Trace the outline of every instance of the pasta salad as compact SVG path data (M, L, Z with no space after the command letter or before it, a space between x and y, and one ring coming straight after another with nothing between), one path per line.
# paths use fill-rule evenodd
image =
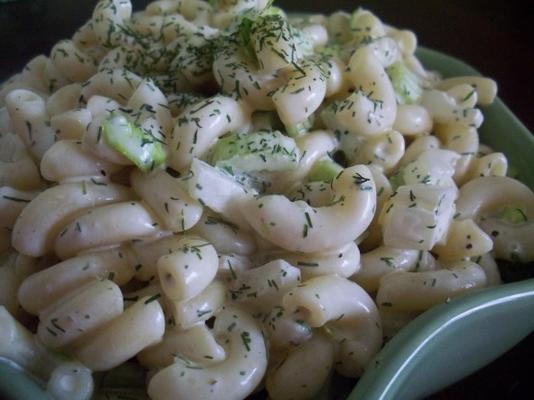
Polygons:
M417 40L413 32L389 26L367 9L301 17L289 15L266 0L157 0L135 13L130 0L99 0L90 19L71 38L58 42L48 55L39 55L0 87L0 355L37 379L55 399L122 398L100 384L104 372L142 367L142 390L126 392L134 398L167 399L243 399L263 389L270 400L312 399L328 386L333 374L357 379L388 339L423 311L463 294L502 283L496 260L534 262L534 192L508 174L507 156L480 143L478 130L485 119L480 107L493 103L498 87L492 79L476 76L445 78L424 68L416 56Z

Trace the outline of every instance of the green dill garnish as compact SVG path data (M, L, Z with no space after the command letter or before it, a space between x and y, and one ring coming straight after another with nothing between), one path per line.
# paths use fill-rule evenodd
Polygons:
M159 293L156 294L150 297L146 300L145 301L144 303L145 305L157 300L161 297L161 294Z
M32 200L28 200L14 197L6 195L3 195L2 197L7 200L13 201L15 202L28 203Z
M248 331L243 331L245 332L242 332L240 336L241 336L242 342L247 351L249 351L251 350L250 345L251 341L250 334Z
M206 310L197 310L197 317L200 318L204 316L205 315L212 313L212 310L210 309Z
M298 266L309 267L319 267L319 263L311 262L297 261L296 265Z
M394 258L392 257L381 257L380 260L386 263L387 266L390 267L394 268L395 266L393 262L392 262Z

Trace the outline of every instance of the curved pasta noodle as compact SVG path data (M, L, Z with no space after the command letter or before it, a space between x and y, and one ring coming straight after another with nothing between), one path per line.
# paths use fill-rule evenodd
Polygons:
M328 328L333 336L340 345L336 352L336 371L345 376L353 377L360 376L370 360L380 349L382 342L382 330L378 311L373 301L365 291L355 283L335 275L326 275L307 280L284 296L283 301L284 307L289 310L301 309L304 314L304 320L312 327L321 327L328 323Z
M86 339L78 346L73 351L77 359L93 371L101 371L108 370L117 366L134 356L145 348L161 341L165 328L165 318L161 307L157 301L152 301L149 297L144 297L128 308L120 315L100 328Z
M89 253L68 259L29 276L23 281L18 291L18 299L22 307L31 314L38 314L50 305L56 302L74 290L95 279L108 279L120 286L130 281L135 272L134 267L137 263L129 249L120 248L99 252Z
M0 186L7 186L22 190L40 189L44 186L37 167L27 151L21 138L14 134L9 133L0 137Z
M304 320L305 316L305 312L298 310L286 310L281 304L276 304L270 311L259 315L262 319L264 332L268 335L270 348L273 354L279 352L284 353L291 350L295 346L305 343L312 338L314 332L310 326Z
M527 186L518 181L508 177L494 176L496 177L481 177L471 180L461 187L456 205L458 214L458 219L464 219L471 218L475 220L480 216L485 213L496 211L501 207L508 205L512 205L523 208L528 219L534 219L534 194Z
M196 226L193 228L192 233L196 234L206 239L214 246L218 253L230 253L242 255L252 255L256 249L256 244L254 238L250 233L243 230L237 225L213 213L206 211Z
M119 27L129 20L132 14L132 5L130 0L106 0L97 3L92 16L92 27L95 35L99 43L106 47L110 47L120 45L124 40L124 33Z
M55 64L51 58L47 58L44 67L43 75L41 79L47 88L47 93L51 93L64 86L70 83L70 82L60 71Z
M433 126L433 122L427 110L423 106L411 104L412 105L398 105L397 110L396 117L393 125L393 129L405 135L416 136L428 134L432 131Z
M157 262L160 257L167 254L171 254L181 248L184 239L188 239L188 236L170 235L164 235L161 237L152 238L141 240L136 240L133 242L131 247L139 263L135 266L136 272L135 277L142 281L149 281L153 279L158 275L157 270Z
M23 88L30 90L35 90L39 95L49 93L49 88L48 75L46 71L48 62L48 58L43 55L39 55L30 60L15 81L20 80L20 82L27 84L29 86ZM14 88L8 91L16 89Z
M262 311L271 309L281 298L287 291L295 287L300 281L300 270L294 267L282 260L275 260L263 265L243 272L233 277L228 286L231 299Z
M442 124L459 124L467 127L471 126L478 129L481 125L483 121L483 116L480 110L465 105L460 101L453 97L451 92L454 88L446 92L433 89L429 90L423 90L423 94L421 99L421 103L427 110L435 122Z
M130 240L155 235L158 230L158 223L150 211L140 203L131 201L105 205L90 209L65 225L55 241L55 252L62 260L89 249L112 245L117 245Z
M219 37L219 31L205 27L198 28L194 24L192 29L189 24L179 20L185 28L178 34L173 34L177 36L171 45L175 48L174 57L171 62L169 67L171 70L178 71L179 80L192 91L202 91L202 89L212 87L215 81L212 70L212 55L206 52L214 47L214 43ZM206 4L203 2L198 4Z
M293 186L290 190L285 193L288 199L292 201L302 201L313 207L319 207L326 206L332 202L334 198L333 192L330 183L318 181L316 182L311 182L303 183Z
M222 276L226 274L232 274L232 269L235 273L236 271L240 272L252 268L252 261L250 257L238 254L230 253L226 254L220 253L218 249L219 255L219 269L218 274Z
M90 55L96 62L100 61L107 51L104 47L100 45L96 36L92 19L90 19L76 31L72 37L72 39L76 46L84 52Z
M209 285L198 294L193 297L186 300L168 301L167 307L171 316L172 325L176 326L180 329L187 329L207 320L214 316L222 308L226 301L226 287L220 280L214 279Z
M268 71L258 70L255 65L247 59L240 56L239 45L236 41L231 40L224 43L224 47L216 56L213 62L213 72L218 84L224 93L231 93L235 91L238 98L242 98L252 109L259 110L271 110L275 108L272 100L270 94L283 85L284 79L276 73L278 71Z
M380 279L384 276L397 270L410 271L415 268L420 251L409 249L399 249L386 246L381 246L371 251L361 255L361 268L350 278L370 293L376 292L379 287Z
M94 75L82 85L82 88L79 101L83 104L86 104L92 96L99 95L111 98L121 104L126 105L128 101L142 81L141 77L125 69L116 69L111 71L107 70L99 72Z
M122 313L123 309L122 293L116 284L108 280L98 281L98 280L81 287L48 307L40 312L40 320L37 332L38 336L47 347L54 349L62 348L73 343L94 331L99 327Z
M440 90L448 90L459 85L464 84L470 85L476 92L477 96L477 104L484 105L488 105L493 102L497 94L497 83L491 79L477 76L462 76L460 77L448 78L440 81L437 86Z
M481 229L477 225L473 220L469 219L458 221L453 221L450 225L446 242L442 245L438 245L433 248L433 252L439 257L440 262L448 263L461 260L467 257L479 256L487 253L492 250L493 246L492 239Z
M80 142L69 140L61 140L52 145L44 154L41 160L40 168L42 176L47 180L60 183L82 181L86 180L101 181L107 181L109 176L119 170L122 167L100 159L84 151Z
M534 232L534 223L528 220L521 223L514 224L503 221L493 217L485 217L479 221L480 228L484 231L493 242L493 250L496 258L512 261L530 262L534 260L534 249L532 245L532 239Z
M343 277L348 277L358 272L360 268L360 252L357 245L353 242L348 243L330 251L314 253L276 253L276 256L286 261L300 269L302 278L304 280L321 275L336 274Z
M50 96L46 101L46 113L52 118L57 115L76 109L79 105L79 100L82 88L81 84L77 83L71 83L71 84L64 86L53 93Z
M213 15L213 23L216 27L223 28L229 25L235 17L245 10L250 9L259 11L265 8L268 3L264 0L238 1L231 2L220 2L214 3L214 7L215 11Z
M327 29L329 36L337 40L342 43L345 43L352 39L351 29L350 24L351 15L345 11L337 11L325 17L325 25Z
M381 279L376 299L378 306L382 308L386 307L391 311L412 312L421 312L435 305L443 303L463 293L486 286L486 276L483 269L473 262L461 261L451 265L446 269L424 272L399 272L388 274Z
M325 98L337 98L342 95L349 85L349 83L345 73L345 66L343 62L337 58L331 58L322 66L327 71L326 82L326 91Z
M49 124L49 119L46 111L45 102L42 97L35 93L27 90L19 89L10 92L5 99L14 130L20 138L22 138L27 148L35 159L41 159L46 150L55 142L55 134Z
M80 183L66 183L48 189L37 196L26 206L19 216L13 229L12 240L13 247L22 253L36 257L42 256L52 249L54 240L62 228L64 223L68 218L76 213L98 205L126 200L131 196L127 188L113 184L97 184L84 181Z
M5 107L6 103L5 98L11 91L19 89L27 90L32 91L38 94L43 97L46 97L46 89L42 89L40 88L44 88L44 82L41 82L40 78L36 80L36 84L40 89L38 89L33 86L29 79L23 79L24 72L13 76L5 82L0 85L0 106ZM30 63L28 63L25 68L29 67Z
M91 112L87 109L78 109L74 110L68 110L52 116L50 120L50 123L56 134L58 140L67 140L71 139L76 140L81 140L92 118Z
M37 196L38 192L30 191L21 191L8 186L0 186L0 229L12 228L17 218L28 203Z
M476 159L472 163L470 171L468 172L469 178L476 179L477 177L488 176L506 176L508 169L508 161L506 157L503 153L492 153Z
M0 356L5 357L13 361L26 370L43 380L47 380L54 369L63 362L62 358L57 354L46 349L37 339L36 335L33 334L13 317L7 311L4 306L0 305L0 336Z
M242 214L243 203L249 200L253 193L253 189L247 189L235 180L231 175L220 169L215 168L204 162L198 159L193 159L188 176L184 178L187 183L189 194L200 202L221 215L231 222L238 225L241 229L248 230L249 226Z
M202 205L190 196L177 179L173 177L165 171L161 170L156 170L150 173L143 173L137 169L132 172L130 179L133 190L146 202L159 218L162 222L165 228L175 232L182 232L190 229L200 221L203 209Z
M222 396L229 400L237 400L242 399L252 392L261 381L267 366L267 357L265 344L261 331L254 320L246 313L236 308L228 307L216 317L213 331L214 337L220 337L228 357L222 362L210 367L199 368L187 360L180 361L159 371L153 376L148 385L148 395L155 400L176 400L196 398L201 398L207 400L218 399Z
M444 238L454 213L454 205L457 189L451 186L442 187L434 185L427 185L423 183L400 186L385 204L379 218L379 222L382 226L384 244L391 247L425 250L430 250Z
M185 358L201 365L210 365L219 363L224 361L226 354L224 348L217 343L213 334L210 330L203 322L184 330L179 330L167 329L161 342L153 346L148 347L139 353L137 357L140 363L144 366L150 369L161 369L166 367L172 365L177 357Z
M287 250L304 252L313 252L329 250L342 245L358 237L369 225L373 217L376 204L376 192L374 183L369 169L364 166L356 166L346 169L336 177L332 184L336 200L329 207L313 208L304 202L298 201L293 203L283 196L277 195L271 195L252 200L245 204L242 211L245 217L250 224L260 235L279 246Z
M364 141L361 146L355 154L351 156L351 163L356 164L375 165L381 167L387 174L396 166L403 156L405 151L405 142L403 137L398 131L391 131L383 134L374 136Z
M82 148L91 153L96 157L109 163L125 166L129 166L133 164L131 160L127 158L118 151L108 145L107 141L103 139L103 129L102 127L104 123L109 117L109 113L105 112L95 116L87 126L82 141Z
M374 54L373 50L368 47L361 47L354 54L349 62L349 78L351 82L358 90L348 97L337 107L332 110L336 121L339 125L353 134L359 135L370 136L384 133L392 128L396 115L396 102L394 90L381 62ZM373 97L367 97L364 93L372 93Z
M66 362L53 370L47 385L47 390L56 400L87 400L91 398L94 386L92 375L90 370L80 363L72 362Z
M139 299L147 297L153 301L157 301L164 310L164 312L168 312L167 301L166 303L162 297L163 293L159 282L154 283L150 283L146 286L142 288L135 291L126 293L123 299L124 301L124 308L126 309L134 305ZM167 323L172 327L172 317L167 320Z
M0 254L0 306L5 307L10 314L16 318L20 318L22 315L18 300L16 294L21 281L24 278L20 276L19 269L17 265L17 260L18 256L16 252L8 250Z
M183 111L179 117L172 133L169 144L171 150L168 161L170 165L178 170L183 170L188 167L195 157L201 157L215 142L218 137L230 132L241 129L250 123L250 112L244 104L225 96L217 95L190 106Z
M201 239L187 238L180 241L180 247L170 254L161 256L157 262L157 268L162 288L166 296L173 300L188 300L202 292L213 281L218 269L218 262L217 253L211 244Z
M384 36L386 33L385 27L380 19L371 12L363 9L359 9L351 15L350 25L355 32L353 35L354 40L359 43L369 41Z
M298 137L295 140L301 152L301 156L296 167L293 169L277 174L274 184L273 190L277 191L284 192L292 185L305 179L312 169L315 163L323 157L335 150L336 144L336 140L334 136L331 132L324 130L317 130Z
M371 172L375 184L377 195L377 202L375 214L369 227L365 233L357 240L360 241L358 245L364 252L369 251L380 246L382 243L382 230L379 222L379 218L382 212L383 208L387 201L393 193L392 185L382 169L379 166L370 164L368 167Z
M280 362L270 367L267 372L266 387L270 398L274 400L283 400L312 398L322 388L330 373L334 362L334 346L331 340L320 333L316 332L311 339L295 348ZM301 367L306 365L310 367L306 368Z
M497 263L493 257L490 253L477 257L473 259L484 271L486 275L487 281L486 286L489 287L498 285L502 283L501 277Z
M394 40L397 44L399 51L405 56L409 56L414 54L417 47L417 38L413 32L408 30L392 29L390 27L386 27L387 31L388 31L387 35Z
M399 162L398 167L403 167L412 162L422 153L427 150L436 149L440 149L440 141L434 136L422 136L415 139L410 145L406 147L405 153Z
M121 108L121 106L118 102L111 98L105 96L97 95L92 95L87 102L86 106L86 110L90 112L93 117L95 117L103 113L107 115L108 114Z
M460 157L455 166L455 181L461 184L465 181L471 167L472 167L479 144L479 138L476 129L472 127L468 127L457 124L439 125L438 123L435 127L435 133L442 143L444 148L450 150L454 151L460 155Z
M400 59L401 55L397 43L391 38L387 36L381 36L383 37L375 38L373 41L368 43L367 45L374 55L380 62L382 66L386 68L389 67Z
M136 122L141 122L149 118L153 118L158 121L165 136L171 133L173 125L173 121L166 97L153 81L149 79L143 79L136 88L128 100L127 107L134 111L131 115Z
M286 84L274 92L272 99L280 118L286 127L290 127L295 126L306 121L307 118L317 110L325 98L327 87L326 79L323 72L319 69L317 65L311 62L303 62L298 70L291 71L288 75Z
M401 179L401 185L410 185L422 183L426 185L431 185L439 187L455 187L453 177L456 171L455 167L459 159L459 155L452 151L440 149L429 149L420 153L415 160L406 165L403 169L399 171L397 176Z
M71 82L81 82L85 81L95 74L97 69L95 60L89 55L80 50L72 40L65 39L65 40L60 41L51 49L50 58L61 75Z

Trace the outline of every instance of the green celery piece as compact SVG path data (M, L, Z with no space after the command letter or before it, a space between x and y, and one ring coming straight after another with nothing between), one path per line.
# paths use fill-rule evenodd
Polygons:
M392 186L393 190L395 190L399 187L405 185L403 170L401 169L390 177L389 179L390 183Z
M314 121L313 115L309 117L304 121L295 125L286 127L286 131L289 136L295 138L303 135L307 133L312 128Z
M516 224L525 222L529 221L526 215L521 208L510 206L505 206L499 213L497 217L500 219L512 224Z
M134 163L140 169L145 172L150 171L165 162L166 156L163 146L158 140L135 124L130 122L123 116L114 112L109 118L103 121L101 126L104 138L107 144Z
M341 166L328 156L324 156L315 162L308 176L308 180L312 182L317 181L329 182L333 180L344 168Z
M245 134L236 133L228 135L218 140L211 157L212 164L220 168L247 172L262 171L278 171L290 169L295 167L300 157L300 152L294 140L284 135L278 131L260 131L260 132Z
M422 90L420 78L414 73L401 61L397 61L386 69L387 73L390 78L396 95L397 101L400 104L411 104L418 101L422 94Z

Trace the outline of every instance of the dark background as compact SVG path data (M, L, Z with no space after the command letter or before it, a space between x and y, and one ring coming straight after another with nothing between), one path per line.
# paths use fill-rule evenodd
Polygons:
M274 3L287 10L306 12L331 12L339 9L352 10L359 6L372 10L385 22L394 26L414 30L421 45L439 50L463 60L477 69L484 75L494 78L499 83L499 95L530 130L534 130L533 96L534 82L534 23L529 1L491 1L383 0L355 1L341 0L315 1L279 0ZM21 70L25 63L39 53L47 54L55 42L62 38L69 37L90 15L97 0L20 0L16 3L0 4L0 81ZM433 399L512 399L534 398L534 377L532 364L534 360L534 334L492 364L460 382L431 397ZM132 0L138 10L149 1Z

